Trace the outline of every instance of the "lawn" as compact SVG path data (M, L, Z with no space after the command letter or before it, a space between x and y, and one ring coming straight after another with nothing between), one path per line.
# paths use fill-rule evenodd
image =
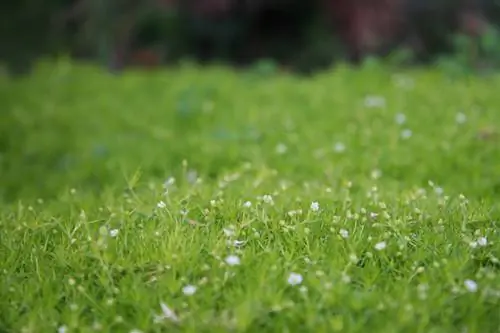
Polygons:
M3 110L0 137L0 332L426 332L500 332L500 137L495 133L500 123L500 76L452 78L436 69L390 70L374 65L353 69L343 65L308 78L254 71L236 71L221 67L200 68L190 64L151 73L130 70L120 75L107 74L90 65L42 62L32 76L12 81L0 79L0 106Z

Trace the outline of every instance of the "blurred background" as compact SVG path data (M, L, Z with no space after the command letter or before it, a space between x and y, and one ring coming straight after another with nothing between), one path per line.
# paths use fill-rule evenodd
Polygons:
M369 56L386 56L399 63L425 63L459 50L466 61L478 66L494 66L500 62L500 40L497 28L500 21L500 1L494 0L106 0L57 0L39 1L20 0L3 3L0 60L11 73L27 73L35 60L41 57L62 55L85 61L97 61L113 70L129 67L153 68L185 59L195 60L203 63L214 62L245 66L265 59L284 69L307 73L326 67L339 60L358 62Z
M145 173L162 177L164 170L172 169L190 152L189 160L207 174L214 174L240 160L245 154L239 151L240 139L255 143L263 137L258 125L235 130L226 118L207 113L217 98L226 103L224 96L231 83L230 75L211 72L203 83L185 73L169 80L159 68L181 64L221 64L250 69L260 77L279 72L310 74L339 63L370 64L369 60L384 61L390 70L404 66L439 65L453 73L494 73L500 66L500 1L496 0L51 0L42 1L19 0L2 2L0 30L0 164L0 200L57 192L60 187L84 183L99 189L113 179L122 179L121 166L135 167L139 160ZM197 140L212 137L219 151L202 153ZM371 88L370 76L362 80L344 83L347 95L364 84ZM115 73L134 68L140 70L131 77L124 76L117 80L115 75L96 75L102 69ZM218 142L236 146L228 158L226 147ZM52 59L59 59L56 66L42 67ZM136 120L139 108L145 121ZM82 66L70 66L74 59ZM157 121L162 125L152 129Z

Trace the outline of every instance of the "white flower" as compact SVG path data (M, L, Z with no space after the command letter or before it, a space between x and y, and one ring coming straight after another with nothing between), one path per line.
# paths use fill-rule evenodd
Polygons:
M382 174L381 170L377 169L374 169L371 173L371 178L374 179L379 179L382 175Z
M287 280L289 284L293 286L298 285L302 283L303 279L302 275L297 273L292 272L292 273L289 274L288 280Z
M234 240L232 244L236 247L244 245L246 242L247 241L238 240Z
M250 208L252 205L253 204L249 201L247 201L243 203L243 206L246 208Z
M287 149L287 146L285 144L281 143L276 146L276 151L278 154L282 154L286 153Z
M483 247L487 245L488 242L486 237L480 237L477 241L477 243L478 245Z
M351 277L345 273L342 273L342 275L341 279L343 283L348 284L351 282Z
M366 108L381 108L385 107L386 103L385 98L381 96L377 96L369 95L370 96L366 96L364 103Z
M437 195L442 195L444 192L443 188L439 187L435 187L434 190Z
M406 116L405 115L401 113L397 113L395 117L395 119L396 123L400 125L404 123L405 123L406 119Z
M169 308L164 302L160 303L162 314L159 316L157 316L155 321L160 321L164 319L168 319L172 321L177 322L179 321L179 319L173 310Z
M157 207L161 209L165 208L166 206L165 202L163 201L161 201L157 203Z
M60 326L57 331L59 332L57 333L66 333L67 331L67 326L63 326L65 325L61 326Z
M464 281L465 288L468 289L466 290L472 293L476 292L478 290L478 286L476 282L472 280L468 279Z
M374 248L379 251L383 250L385 249L387 245L385 241L382 241L380 242L376 244L375 244Z
M404 129L401 133L401 137L404 139L409 139L412 135L413 134L411 130L409 129Z
M458 112L455 119L458 124L462 124L466 122L467 118L467 116L463 113L459 112L459 114Z
M340 237L347 238L349 237L349 233L348 231L344 229L340 229L339 234L342 236Z
M119 231L118 229L113 229L109 231L109 235L112 237L116 237L118 235Z
M141 330L137 329L133 329L128 333L143 333Z
M196 286L190 285L188 285L182 288L183 295L189 296L193 295L196 291L197 290Z
M344 152L346 148L344 144L342 142L338 142L336 143L335 143L334 147L334 151L338 153Z
M175 184L175 180L176 181L174 177L169 177L164 183L164 188L167 188Z
M234 236L235 232L234 227L232 226L227 227L229 228L224 228L223 231L226 237L229 237Z
M312 202L310 206L311 211L315 212L319 211L320 207L318 202Z
M226 263L231 266L240 265L240 258L238 256L234 255L229 255L225 260Z
M267 194L262 197L262 198L264 202L264 203L272 205L274 204L273 197L271 195Z

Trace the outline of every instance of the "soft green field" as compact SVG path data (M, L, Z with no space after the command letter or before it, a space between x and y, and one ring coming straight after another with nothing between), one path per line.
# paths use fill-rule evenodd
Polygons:
M93 67L43 63L32 77L13 81L0 78L0 152L0 332L368 332L483 333L500 332L500 140L495 131L500 122L500 77L451 79L436 71L420 70L397 73L371 66L355 70L343 67L309 78L230 71L224 68L198 68L190 66L153 73L128 72L119 77L103 73Z

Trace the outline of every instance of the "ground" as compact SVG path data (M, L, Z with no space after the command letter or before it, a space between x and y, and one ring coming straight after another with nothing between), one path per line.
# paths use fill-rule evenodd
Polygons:
M374 64L355 69L343 65L308 78L254 71L235 71L222 67L200 68L191 64L150 73L131 70L118 75L107 74L90 65L41 62L33 76L13 81L1 78L3 118L1 139L0 238L0 332L346 332L500 332L500 241L500 147L495 128L500 122L500 77L452 77L437 69L389 70Z

